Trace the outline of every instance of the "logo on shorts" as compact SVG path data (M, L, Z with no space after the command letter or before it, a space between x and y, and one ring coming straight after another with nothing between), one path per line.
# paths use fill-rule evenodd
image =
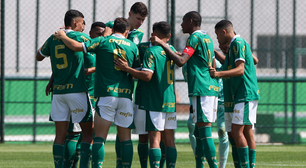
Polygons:
M171 120L176 121L176 117L169 117L168 120L170 121Z
M84 112L84 110L82 109L76 108L78 109L72 110L71 111L71 112L76 114L80 112Z
M125 117L132 117L132 114L128 112L129 113L120 112L119 114L124 116Z
M234 109L234 113L240 113L240 110L238 110Z

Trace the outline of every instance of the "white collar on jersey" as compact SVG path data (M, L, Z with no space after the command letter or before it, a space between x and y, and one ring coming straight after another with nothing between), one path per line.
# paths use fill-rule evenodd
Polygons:
M134 29L130 31L129 30L129 34L130 34L134 31L138 29Z
M114 36L118 38L124 38L126 37L120 34L114 34L111 36Z
M239 35L235 35L231 40L229 47L231 44L235 39L236 38L241 36Z
M207 32L203 30L198 30L196 31L195 31L191 34L197 33L195 32L199 32L205 35L207 34Z
M72 29L64 29L64 30L66 34L73 31Z

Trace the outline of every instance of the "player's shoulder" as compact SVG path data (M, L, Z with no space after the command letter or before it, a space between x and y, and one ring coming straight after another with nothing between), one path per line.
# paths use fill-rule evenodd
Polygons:
M170 43L169 45L170 49L175 52L177 51L174 46L173 47Z
M149 48L150 44L150 42L142 42L144 43L140 43L138 47L139 48L144 49Z
M140 28L139 28L135 30L135 32L140 33L142 33L143 35L144 31Z
M76 31L72 31L68 33L67 32L67 36L71 38L75 39L79 41L85 42L91 39L90 38L86 33Z
M240 37L236 37L234 41L231 43L234 45L243 45L247 42L242 38Z

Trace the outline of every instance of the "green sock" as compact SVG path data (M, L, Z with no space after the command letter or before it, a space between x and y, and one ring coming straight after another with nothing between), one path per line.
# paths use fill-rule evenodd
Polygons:
M75 155L74 160L73 166L70 168L78 168L78 162L80 159L80 151L82 139L82 133L80 133L79 136L78 142L77 143Z
M122 161L121 154L121 144L118 134L116 136L115 146L116 156L116 168L122 168L122 166L121 159Z
M249 150L247 145L246 147L238 148L237 149L240 161L243 168L249 168Z
M205 157L204 152L204 148L202 147L202 143L200 138L199 135L198 128L196 125L195 128L194 134L196 138L196 142L195 155L196 164L196 168L204 168L205 159L204 159Z
M64 144L65 148L64 168L69 167L69 168L73 165L76 154L76 148L80 135L78 134L74 135L68 135L66 136L65 145Z
M177 149L174 147L166 147L166 162L167 166L165 167L170 168L175 168L177 157Z
M239 157L236 144L233 138L229 138L230 143L232 147L232 154L234 165L235 168L242 168L239 158Z
M105 152L104 148L105 140L101 137L95 137L94 140L92 147L92 168L99 168L103 166L104 156L105 158Z
M217 168L216 151L214 143L212 138L211 131L211 127L209 126L198 127L199 131L199 133L201 140L203 147L204 145L204 150L206 158L207 161L210 167L211 168Z
M158 168L163 168L164 166L164 164L166 160L166 148L164 142L161 141L160 144L161 153L162 155L161 154L160 167Z
M133 145L131 140L129 140L121 142L121 156L122 168L130 168L132 164L133 156Z
M80 152L81 150L80 156L81 154L80 163L80 167L83 168L90 167L90 156L92 151L91 150L91 144L86 142L82 142L81 144L81 148Z
M255 164L256 154L256 149L249 149L249 163L250 161L249 165L250 163L250 168L255 168Z
M141 166L141 168L147 168L148 152L148 143L140 143L139 141L138 146L138 153Z
M159 148L153 148L149 149L149 157L150 167L153 168L158 168L160 165L161 153L161 149Z
M61 168L63 167L64 157L65 148L64 145L55 143L54 145L53 143L53 156L54 160L55 168Z

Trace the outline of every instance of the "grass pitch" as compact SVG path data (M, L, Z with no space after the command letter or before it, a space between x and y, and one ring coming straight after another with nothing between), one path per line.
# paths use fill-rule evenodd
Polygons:
M52 143L27 144L23 144L7 143L5 144L0 144L0 168L14 168L18 167L27 168L53 168ZM258 145L257 149L256 168L269 168L306 167L306 145ZM195 163L192 151L189 144L177 144L178 155L176 168L195 167ZM109 168L115 168L116 162L115 152L114 148L114 144L107 143L105 147L106 154L104 163L102 167ZM140 168L139 160L137 153L137 146L134 142L134 156L132 166L134 168ZM230 153L227 164L226 168L234 168L232 161L231 153ZM207 163L204 167L209 167ZM217 152L218 150L218 146L216 146Z

